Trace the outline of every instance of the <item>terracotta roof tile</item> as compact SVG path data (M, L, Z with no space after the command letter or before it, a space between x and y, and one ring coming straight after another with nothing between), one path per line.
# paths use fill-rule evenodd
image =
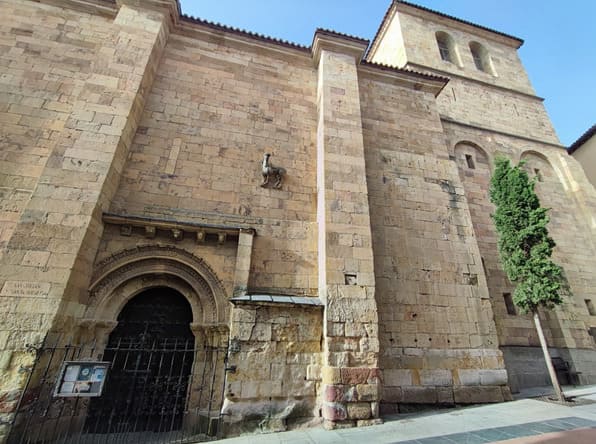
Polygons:
M351 40L368 44L370 40L356 36L327 29L323 28L317 28L315 33L322 33L329 34L341 37L347 39Z
M185 14L181 14L182 20L188 22L210 27L211 29L228 32L247 37L252 38L271 43L303 51L310 51L310 47L302 45L296 43L281 39L230 26L210 21Z

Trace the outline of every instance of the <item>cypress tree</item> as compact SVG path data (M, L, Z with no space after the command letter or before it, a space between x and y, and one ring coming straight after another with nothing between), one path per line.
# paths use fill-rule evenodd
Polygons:
M495 160L495 170L490 183L489 196L496 209L492 216L498 236L498 251L503 268L509 279L516 286L513 296L514 303L524 312L532 313L545 358L546 363L558 400L563 401L563 395L552 364L540 322L538 308L551 309L562 303L562 294L568 291L562 268L550 259L555 243L548 233L547 225L549 221L548 210L542 207L534 189L536 179L530 179L526 171L522 168L523 164L512 167L508 159L500 157Z

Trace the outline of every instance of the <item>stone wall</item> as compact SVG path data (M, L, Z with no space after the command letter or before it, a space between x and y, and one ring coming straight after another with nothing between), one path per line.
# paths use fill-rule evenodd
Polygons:
M239 305L233 308L230 334L232 346L227 366L235 366L235 371L228 373L223 411L225 415L226 433L233 434L255 430L263 432L281 431L303 425L320 416L320 402L317 397L320 392L323 328L321 307L277 306L263 304L258 306Z
M397 61L404 61L399 54L403 51L407 63L444 72L449 75L462 76L480 82L534 95L534 91L517 53L517 48L523 43L517 38L504 36L444 17L411 5L397 3L392 6L397 11L392 17L392 22L397 22L401 29L404 50L394 47L395 42L392 38L395 34L387 33L387 39L381 33L377 47L370 55L375 61L396 66ZM441 60L436 38L436 31L447 32L453 39L460 64ZM469 45L473 40L486 48L494 67L495 75L477 69L473 60ZM393 30L393 23L386 29Z
M150 246L155 247L171 247L185 251L204 261L209 268L217 271L217 277L221 282L227 295L231 295L233 291L237 254L237 240L231 238L226 240L223 244L213 241L207 241L200 243L188 236L179 241L175 241L169 236L157 236L153 238L147 238L141 230L134 230L129 234L123 234L120 226L112 225L106 225L96 258L96 264L110 259L112 255L128 250ZM231 308L226 303L226 312Z
M0 0L0 8L12 18L0 24L0 57L5 62L0 80L0 123L3 127L0 169L0 291L2 311L0 335L0 392L2 421L9 421L26 377L18 369L32 362L23 345L40 342L49 330L106 338L126 300L150 286L171 286L189 299L193 312L193 333L206 344L224 346L230 338L223 408L228 432L285 430L316 419L331 427L377 424L381 408L392 413L405 404L493 402L510 399L505 361L511 371L511 386L526 384L519 371L525 356L535 354L536 337L529 317L507 312L503 294L513 292L498 263L487 192L493 158L500 152L515 161L523 158L530 173L539 176L537 192L551 211L551 232L558 245L554 257L564 266L574 294L561 309L543 314L549 343L582 374L582 382L593 382L594 344L586 329L596 327L596 316L590 315L584 300L596 300L594 276L596 195L577 162L562 151L540 100L536 98L516 54L519 41L399 4L405 13L390 23L387 36L399 41L380 45L372 58L453 75L452 81L361 62L367 41L319 29L311 50L179 16L175 0L99 2L41 2ZM434 32L449 28L459 48L460 66L440 60ZM261 165L265 153L287 172L280 188L262 186ZM467 45L473 38L488 50L497 75L476 70ZM541 369L536 369L528 379L541 380Z
M429 71L450 77L450 82L440 94L437 101L441 115L449 119L483 128L557 144L557 137L540 98L536 96L517 53L521 41L492 33L430 13L409 5L397 4L385 32L369 56L371 60L395 66L405 66L417 70ZM439 31L447 32L454 41L458 61L454 63L441 59L435 34ZM471 41L480 43L487 52L494 70L494 74L476 68L469 45Z
M515 352L523 347L537 347L539 342L531 316L520 312L508 313L505 302L505 294L513 295L514 288L503 272L498 259L496 235L490 214L495 210L488 198L489 183L495 156L504 154L516 164L521 158L526 162L525 167L532 178L537 176L536 190L543 206L550 208L549 232L557 244L553 257L564 269L571 287L572 295L564 300L564 306L551 312L542 312L547 340L551 346L585 350L588 355L595 353L593 340L587 332L594 323L593 316L589 315L584 299L594 299L593 288L594 248L590 214L594 211L592 191L586 186L588 182L576 163L563 149L471 128L453 123L443 122L450 151L457 164L469 203L474 227L485 269L501 346L506 348L513 375L525 372L518 366L525 361L522 355L514 359ZM523 388L524 384L544 379L545 374L530 378L521 378L513 385ZM582 357L577 363L578 371L588 370Z
M541 347L528 347L506 346L501 348L507 365L509 384L513 393L517 393L522 389L528 387L544 387L552 385L544 360L544 355ZM563 385L573 385L577 382L581 384L593 384L595 373L596 354L584 349L565 349L549 348L549 354L553 357L559 357L568 363L572 371L578 371L578 367L582 370L578 376L578 381L569 380L569 376L565 379L563 374L559 374L559 382Z
M574 295L558 310L542 313L549 343L555 347L569 347L581 355L590 356L594 351L594 343L587 330L594 325L594 316L589 316L585 300L593 300L593 257L596 202L593 191L577 164L562 150L541 100L534 92L517 53L521 40L458 21L411 5L395 2L390 9L387 22L369 56L373 60L450 76L450 81L436 99L446 139L449 156L456 162L469 207L486 277L500 345L508 348L507 359L513 373L518 373L518 363L524 360L512 357L519 346L534 347L538 340L530 316L521 314L512 306L507 309L505 299L512 295L514 288L503 273L499 263L496 246L496 236L490 214L494 210L488 199L488 188L493 160L499 154L507 156L515 163L523 158L531 175L540 174L537 190L544 206L552 208L549 229L557 244L554 257L565 269ZM448 33L452 43L450 49L453 61L441 60L436 35L438 31ZM484 71L477 68L472 56L469 42L476 42L484 48L487 67ZM578 358L577 365L585 369L591 358ZM585 245L584 249L577 249L577 244Z
M483 84L456 77L452 79L439 96L437 102L441 115L446 119L452 120L488 130L515 135L521 138L528 138L555 144L560 143L547 114L541 99L534 97L520 94L513 91L500 90Z
M370 202L379 314L380 366L383 370L383 401L389 411L400 403L454 403L500 401L509 397L503 360L500 351L487 287L466 198L454 164L450 161L444 142L442 128L433 96L369 80L363 80L360 85Z
M249 287L254 291L294 294L316 295L316 225L314 133L316 108L314 95L316 79L309 54L296 50L283 55L270 46L232 40L223 42L207 32L193 34L190 30L182 35L172 35L168 42L127 160L119 188L109 210L113 213L172 219L179 221L253 226L258 231L254 241ZM287 169L287 173L281 189L262 188L261 163L266 152L273 153L272 162Z
M347 38L343 35L319 30L315 35L313 54L318 71L317 97L318 101L317 150L317 205L319 269L319 297L325 303L324 320L324 357L322 378L324 397L322 413L327 428L372 424L379 421L378 399L380 380L378 365L379 347L378 315L369 201L359 85L359 64L368 43L358 38ZM357 391L361 396L346 395Z
M32 356L22 352L25 343L40 343L50 328L67 329L84 308L79 301L87 292L93 260L102 230L100 216L117 188L119 175L145 99L144 93L150 84L169 29L166 17L159 8L139 10L123 5L118 12L108 7L88 7L82 12L26 1L21 2L3 1L0 6L6 19L1 25L6 44L1 47L8 66L3 73L2 112L6 122L4 138L11 152L1 167L8 204L0 217L8 220L8 227L2 234L3 248L0 266L0 293L4 305L2 327L2 396L10 398L22 387L25 375L17 372L20 365L27 365ZM2 414L12 413L10 404Z

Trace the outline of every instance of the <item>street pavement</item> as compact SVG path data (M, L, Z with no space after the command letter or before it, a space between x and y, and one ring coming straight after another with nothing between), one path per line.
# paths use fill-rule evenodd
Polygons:
M566 396L573 396L576 402L563 405L538 399L520 399L504 403L444 409L421 413L389 416L384 418L385 423L375 426L328 431L320 427L279 433L246 435L239 437L222 440L222 444L244 444L248 443L277 444L319 443L325 444L352 443L451 444L499 443L504 444L596 444L596 385L577 388L568 387L564 389ZM525 396L539 394L535 393L525 393Z

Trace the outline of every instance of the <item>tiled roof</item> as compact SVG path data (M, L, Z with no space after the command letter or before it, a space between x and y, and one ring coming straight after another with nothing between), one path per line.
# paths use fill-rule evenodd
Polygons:
M435 14L439 16L443 17L468 25L515 40L519 42L519 47L524 43L523 39L511 35L465 20L428 8L402 0L393 0L386 12L372 41L371 49L374 46L380 36L381 31L394 5L398 4L402 4Z
M323 28L317 28L315 34L317 33L321 33L333 35L337 36L354 41L368 44L370 40L356 36L327 29Z
M413 7L422 10L462 23L500 35L511 39L516 40L522 45L524 41L518 37L508 34L468 21L459 18L437 11L402 0L394 0L394 3L399 3Z
M575 141L568 149L568 153L571 154L579 148L587 141L593 136L596 134L596 124L590 128Z
M311 51L312 47L269 36L207 20L185 14L181 14L182 21L203 25L215 30L229 32L246 37L263 41L307 52ZM430 80L448 82L449 78L404 68L398 68L393 66L367 61L364 57L360 64L375 68L397 72L401 72L405 74L418 76ZM314 34L321 33L338 36L342 38L369 45L370 41L364 38L324 28L317 28ZM384 17L383 22L385 21L389 13L389 9ZM400 2L403 3L410 4L405 2Z
M215 30L230 32L239 35L287 47L304 51L310 51L310 47L309 47L285 40L272 37L257 33L234 27L198 18L185 14L181 14L182 21L203 25Z

